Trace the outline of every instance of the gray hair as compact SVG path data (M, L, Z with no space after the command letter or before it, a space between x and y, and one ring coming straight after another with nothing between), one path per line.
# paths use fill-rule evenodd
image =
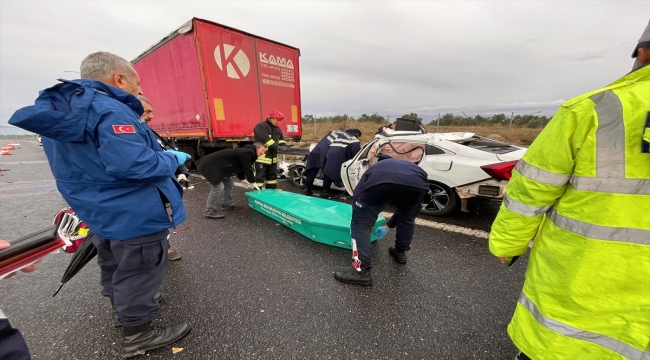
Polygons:
M260 147L266 147L263 142L258 141L256 141L252 143L255 147L257 151Z
M89 55L81 62L80 71L81 78L102 81L110 77L114 74L119 72L127 76L135 73L135 72L130 62L118 56L108 52L97 52Z
M141 101L146 103L150 105L152 105L151 101L143 95L139 95L138 98Z

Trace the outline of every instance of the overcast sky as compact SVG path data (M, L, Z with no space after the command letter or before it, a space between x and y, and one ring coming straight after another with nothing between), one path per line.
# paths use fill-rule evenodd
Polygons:
M357 1L79 1L19 1L1 0L0 5L0 125L5 125L14 111L33 102L39 90L53 85L57 78L76 78L80 63L85 56L96 51L109 51L130 60L193 17L204 18L300 48L300 71L303 114L325 115L348 114L354 116L376 112L393 117L414 111L427 120L446 112L489 115L504 112L553 114L562 101L608 84L630 71L633 63L630 55L650 16L650 1L423 1L419 2Z

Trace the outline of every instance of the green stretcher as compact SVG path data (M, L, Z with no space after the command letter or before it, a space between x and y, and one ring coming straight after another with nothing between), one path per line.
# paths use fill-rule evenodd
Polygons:
M335 201L312 197L285 191L268 189L270 190L253 191L245 193L250 206L257 211L277 221L312 240L321 243L348 249L352 249L351 243L350 226L352 211L351 205ZM380 216L375 223L371 235L371 241L376 241L374 230L385 223L385 218Z

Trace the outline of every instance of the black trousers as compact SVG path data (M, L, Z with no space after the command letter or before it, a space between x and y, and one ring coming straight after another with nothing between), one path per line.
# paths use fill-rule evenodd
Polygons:
M27 360L31 359L30 353L23 337L19 331L11 326L8 320L3 315L2 311L0 311L0 359L15 360Z
M313 187L314 181L320 169L316 168L305 170L306 179L305 180L305 188L309 190ZM326 192L330 190L332 183L332 181L327 175L323 174L323 184L321 190Z
M169 230L141 237L127 240L110 240L94 235L92 240L97 249L97 257L101 272L100 282L103 288L102 295L111 298L118 315L120 325L130 327L140 325L149 321L158 313L159 305L154 296L161 286L168 270L168 260L167 255Z
M277 189L277 173L278 167L277 163L271 164L256 163L256 173L255 180L258 187L264 186L268 189Z
M367 189L354 198L351 226L352 241L356 246L357 253L353 250L353 267L358 270L366 270L372 268L370 252L370 233L381 211L391 202L395 203L396 210L393 216L387 221L386 225L391 228L396 228L396 235L395 246L397 250L409 251L415 227L415 219L420 210L423 197L427 190L397 184L381 184Z

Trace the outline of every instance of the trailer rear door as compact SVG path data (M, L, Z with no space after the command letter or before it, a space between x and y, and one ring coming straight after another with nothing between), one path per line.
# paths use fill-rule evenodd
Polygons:
M261 99L262 114L267 115L275 109L285 114L285 120L279 124L286 138L301 136L301 119L299 77L298 59L299 55L298 50L286 47L260 39L256 39L256 46L258 55L259 79Z
M215 137L240 137L251 135L254 126L263 118L261 114L254 53L254 38L213 24L197 21L198 40L204 72L209 107L212 114L212 129Z

